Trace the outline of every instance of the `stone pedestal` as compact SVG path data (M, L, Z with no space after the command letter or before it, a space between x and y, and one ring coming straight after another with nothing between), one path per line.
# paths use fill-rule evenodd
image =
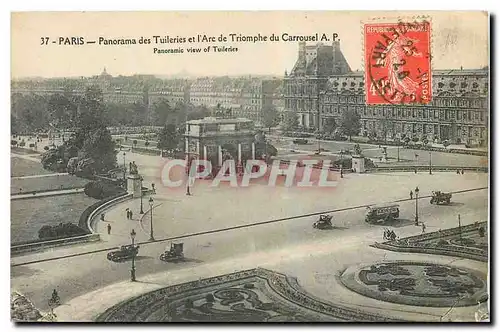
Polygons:
M388 161L387 158L387 154L385 151L382 155L382 160L383 162L387 162Z
M360 155L353 155L352 158L352 167L355 171L357 173L364 173L365 171L365 163L364 156Z
M141 195L141 177L137 174L129 174L127 177L127 192L133 194L134 199L135 198L139 198Z

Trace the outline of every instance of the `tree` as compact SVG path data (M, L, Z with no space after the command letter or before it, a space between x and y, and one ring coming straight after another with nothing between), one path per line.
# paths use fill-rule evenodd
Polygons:
M275 105L268 105L264 107L263 107L262 111L263 115L263 123L262 121L263 126L269 129L269 133L271 133L271 128L277 126L279 123L279 114L274 106Z
M71 99L67 94L61 94L57 93L50 96L48 102L47 111L50 116L50 120L53 125L58 128L67 128L71 126L71 117L75 110L76 106Z
M164 126L158 136L158 141L157 148L161 150L165 150L171 152L176 149L180 140L180 136L174 124L169 124Z
M47 102L46 98L35 94L24 95L20 94L14 94L11 99L11 114L18 120L13 124L18 128L12 128L19 132L33 132L39 130L47 129L49 126L49 117L47 113Z
M349 137L349 141L351 141L353 135L357 135L359 132L361 127L360 120L360 116L357 112L353 111L344 111L342 115L340 126L341 129L343 134L348 136Z
M166 124L169 117L171 115L172 109L168 100L164 98L162 98L153 104L153 123L156 125L164 126Z
M387 142L387 135L390 131L390 133L394 133L395 124L394 121L384 118L381 123L382 131L382 135L384 139L385 142Z
M287 132L295 130L298 127L299 123L296 114L292 112L286 112L284 116L284 117L282 125L285 132Z
M100 127L94 130L86 141L80 153L82 158L91 158L95 161L94 167L97 172L104 172L116 167L116 156L115 143L112 139L111 133L109 131L103 124Z
M326 134L331 135L333 134L336 128L336 122L334 118L332 117L328 117L323 127L323 130Z

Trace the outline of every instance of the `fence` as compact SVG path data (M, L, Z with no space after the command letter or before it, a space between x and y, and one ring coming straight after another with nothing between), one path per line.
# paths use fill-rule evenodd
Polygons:
M117 195L101 201L89 207L89 211L85 210L80 219L80 228L84 221L86 226L85 229L92 233L95 233L94 227L95 221L99 218L95 218L111 205L119 203L133 197L133 194L129 193L122 193Z
M88 234L83 236L69 237L60 239L45 241L36 241L31 243L27 243L16 245L11 246L11 255L16 254L21 254L21 253L37 251L45 249L50 248L72 244L84 243L91 242L95 242L100 240L99 234Z
M430 167L421 165L419 166L400 166L378 167L366 169L366 173L381 172L414 172L415 170L424 172L428 172L430 168L433 171L449 172L450 171L456 172L457 170L462 171L460 170L471 172L481 172L488 173L488 167L454 166L444 166L434 165Z

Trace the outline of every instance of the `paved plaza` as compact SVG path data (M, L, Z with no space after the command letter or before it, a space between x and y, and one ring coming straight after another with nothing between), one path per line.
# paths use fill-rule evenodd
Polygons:
M263 289L259 280L275 275L298 288L311 305L326 308L323 314L313 313L318 320L353 320L352 312L358 312L358 319L372 321L434 321L451 320L474 321L476 306L449 308L424 307L380 301L352 291L340 282L341 273L352 266L399 260L468 268L482 276L487 274L487 263L472 260L419 253L406 253L374 248L374 243L383 242L383 231L390 228L401 238L421 234L422 226L415 226L415 199L410 199L408 191L420 187L419 218L430 232L457 226L457 215L461 216L462 226L488 219L488 174L468 172L462 175L444 172L424 173L345 174L333 188L270 187L262 183L236 188L226 186L212 187L210 181L200 179L191 189L191 195L186 195L185 187L174 189L161 186L161 169L165 161L161 157L140 155L126 151L125 162L135 161L147 187L156 183L156 194L143 197L144 214L140 214L141 199L137 198L113 206L105 212L105 222L98 222L96 230L101 236L101 242L57 248L11 258L12 289L26 295L41 311L48 312L47 299L51 289L57 289L64 304L54 309L59 321L89 321L113 319L102 314L119 303L150 291L160 291L166 287L214 277L225 285L225 275L258 268L266 268L266 277L251 274L252 281L236 285L243 288L244 297L255 293L261 303L270 303L282 291L288 294L289 290ZM130 243L130 231L136 230L140 250L136 262L138 283L130 283L130 262L114 263L106 260L106 252L111 248ZM272 307L258 307L266 313L237 316L244 320L254 321L259 319L293 321L310 320L311 309L307 306L300 309L301 315L290 317L290 303L280 300ZM364 222L365 206L394 201L400 204L400 221L389 225L372 225ZM185 261L176 264L163 262L157 258L170 244L173 237L184 243ZM452 204L445 206L430 205L429 196L434 189L453 193ZM320 212L331 212L334 229L323 231L311 227ZM151 213L148 201L153 198L153 222L155 242L150 242ZM207 291L198 293L191 309L201 307ZM170 316L161 310L147 313L149 320ZM206 319L196 316L176 316L175 321ZM179 310L183 310L186 298L179 296ZM127 207L134 212L132 220L126 218ZM107 224L112 226L111 234L107 235ZM255 290L244 288L253 283ZM123 151L117 155L123 159Z

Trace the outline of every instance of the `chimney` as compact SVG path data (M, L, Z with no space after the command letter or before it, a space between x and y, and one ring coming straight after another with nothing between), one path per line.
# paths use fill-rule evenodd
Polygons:
M299 42L299 49L298 56L299 60L305 60L306 50L306 43L304 42Z

